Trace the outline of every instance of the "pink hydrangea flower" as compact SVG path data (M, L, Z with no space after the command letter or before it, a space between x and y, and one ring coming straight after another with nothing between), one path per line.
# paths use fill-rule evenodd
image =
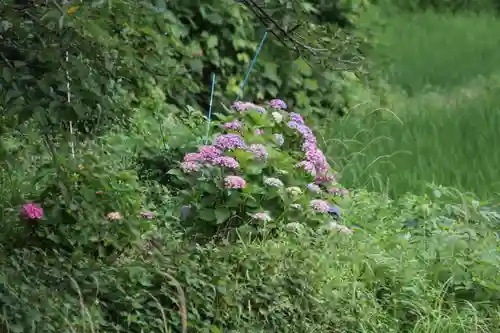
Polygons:
M199 150L199 154L201 155L203 161L210 162L214 160L216 158L222 155L222 151L217 148L217 147L209 145L205 146L201 146Z
M262 135L264 134L264 130L260 129L255 129L254 134L258 135Z
M149 211L144 211L146 212L142 212L140 213L141 217L145 218L146 219L153 219L154 214L153 213Z
M242 137L236 134L224 134L226 135L221 135L216 138L215 140L215 144L214 145L218 148L222 150L229 150L239 148L243 148L246 146L244 141Z
M20 211L20 216L25 219L32 220L37 220L42 218L43 214L43 210L38 204L32 203L27 203L22 206L22 207Z
M195 172L200 170L200 164L196 163L198 162L189 161L187 162L182 162L180 165L181 169L185 172L188 173Z
M334 183L336 183L336 180L334 176L332 175L325 174L323 175L318 175L315 180L316 184Z
M304 121L301 115L297 113L292 112L291 114L290 112L290 119L295 122L299 124L304 124Z
M302 161L296 164L296 168L302 168L306 171L307 171L313 175L317 174L316 173L315 167L313 163L309 161Z
M328 203L327 202L323 200L316 199L310 201L310 207L316 211L317 212L323 213L327 213L328 212L330 207Z
M236 120L232 120L234 121L228 122L223 125L224 129L237 131L241 129L242 125L240 121Z
M249 110L254 110L258 112L259 113L264 113L265 111L266 110L262 107L258 106L253 103L247 102L238 101L234 103L233 103L232 107L236 110L240 112L245 112Z
M269 106L270 106L276 109L287 109L287 105L283 100L279 99L273 99L268 102Z
M202 161L203 159L202 155L198 153L189 153L184 156L184 162L189 162Z
M230 189L238 189L245 188L246 186L246 182L242 177L238 176L228 176L224 178L224 184L225 188Z
M260 160L264 160L267 159L268 155L267 151L264 145L260 144L251 144L249 148L249 151L253 153L256 158Z
M237 160L232 157L226 156L220 156L222 157L218 157L213 160L213 164L216 165L231 169L234 169L239 168L239 164Z

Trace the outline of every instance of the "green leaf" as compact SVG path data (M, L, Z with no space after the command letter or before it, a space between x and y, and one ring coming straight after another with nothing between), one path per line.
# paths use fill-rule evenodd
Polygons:
M218 40L217 36L213 35L210 35L207 40L207 47L210 48L215 48L218 44Z
M3 79L7 82L5 83L10 83L12 80L12 74L9 67L4 67L2 71Z
M203 208L199 210L199 216L201 220L212 222L212 221L216 220L216 217L213 209Z
M228 220L231 215L231 214L230 210L224 207L220 208L217 208L215 211L216 221L219 225L220 224Z

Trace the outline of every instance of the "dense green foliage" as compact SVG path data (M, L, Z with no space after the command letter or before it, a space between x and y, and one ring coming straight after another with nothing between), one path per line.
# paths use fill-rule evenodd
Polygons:
M486 187L485 194L490 195L495 153L483 147L495 138L496 117L478 123L477 116L495 112L494 93L470 102L476 108L449 110L433 104L442 119L431 113L418 118L420 89L427 84L463 84L472 73L487 74L494 65L490 59L481 67L472 53L460 53L470 61L465 67L461 61L439 72L443 59L426 72L423 42L410 55L422 62L387 79L417 93L412 98L380 83L385 80L366 58L401 60L391 46L391 57L380 56L385 36L374 27L379 18L366 17L366 0L312 1L265 0L258 2L275 22L256 17L255 8L233 0L169 2L98 1L63 4L53 1L24 4L17 0L0 0L0 225L0 328L6 332L163 332L288 332L445 333L496 332L500 330L498 237L500 218L497 207L487 206L458 191L437 186L419 196L399 193L420 188L414 177L471 188L471 183ZM429 161L418 155L402 161L420 167L433 180L403 166L371 173L370 180L386 171L403 179L380 193L364 191L366 164L374 150L368 146L365 157L349 149L379 136L388 132L400 146L374 145L378 151L423 148ZM444 143L438 151L428 144L439 137L441 124L450 141L472 150L485 149L483 159L466 164L467 150L454 161ZM284 98L293 108L251 105L243 114L226 107L237 94L260 103L274 97ZM400 131L382 112L364 118L371 107L358 107L366 99L377 106L409 106L396 113L409 124ZM272 30L243 93L239 86L267 24ZM451 112L462 112L462 123L476 122L469 135L487 130L481 140L466 143ZM207 126L206 110L211 72L217 75L213 122ZM248 146L224 149L216 143L222 133L240 134ZM217 157L224 155L225 161L189 159L212 143L218 148ZM388 120L381 133L362 134L371 121ZM450 162L478 172L455 168L452 176L442 170L453 167ZM350 194L337 181L351 186ZM298 45L302 59L291 49ZM394 189L396 200L386 196ZM429 141L417 142L422 135Z

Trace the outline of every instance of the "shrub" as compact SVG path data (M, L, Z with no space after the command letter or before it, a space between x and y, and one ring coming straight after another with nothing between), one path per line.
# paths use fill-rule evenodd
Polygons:
M323 224L331 218L330 214L341 214L334 204L339 201L340 188L334 174L322 152L318 147L316 137L299 114L285 112L286 104L280 100L272 100L267 108L250 103L236 102L228 115L220 115L212 126L216 132L211 145L205 145L199 148L198 152L186 154L179 168L172 169L168 172L178 177L177 186L184 189L180 192L180 201L191 208L189 218L185 219L192 231L209 237L216 236L223 236L234 233L250 232L257 233L263 224L268 232L287 223L299 223L317 227Z

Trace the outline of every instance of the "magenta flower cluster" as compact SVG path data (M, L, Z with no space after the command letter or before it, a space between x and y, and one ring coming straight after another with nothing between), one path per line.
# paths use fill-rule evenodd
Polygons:
M225 188L230 189L238 189L245 188L246 186L246 182L242 177L238 176L228 176L224 178L224 184Z
M38 220L42 218L43 216L43 210L40 206L40 205L33 203L26 203L21 207L20 214L21 218L28 220Z
M302 150L305 152L305 160L297 164L297 168L303 168L312 174L317 175L321 177L325 176L329 169L329 166L325 156L321 150L317 146L317 141L313 132L304 122L301 116L296 113L290 113L290 120L287 124L289 127L296 130L302 136L303 140Z
M253 103L247 102L237 101L233 103L232 107L236 110L240 112L245 112L250 110L254 110L261 114L265 113L265 109L264 108Z
M240 135L236 134L222 134L224 135L220 135L215 138L214 146L221 150L231 150L239 148L245 148L246 145L243 139Z
M242 123L237 120L233 120L233 121L225 123L223 126L224 129L228 130L239 131L242 127Z
M270 107L277 109L283 109L283 110L287 109L287 105L283 100L279 99L273 99L268 103Z
M195 172L201 170L202 166L206 166L210 165L215 166L220 166L226 168L233 169L237 169L239 165L238 161L232 157L227 156L223 156L223 151L217 147L213 146L202 146L197 153L189 153L184 156L184 161L180 165L182 170L187 173Z

